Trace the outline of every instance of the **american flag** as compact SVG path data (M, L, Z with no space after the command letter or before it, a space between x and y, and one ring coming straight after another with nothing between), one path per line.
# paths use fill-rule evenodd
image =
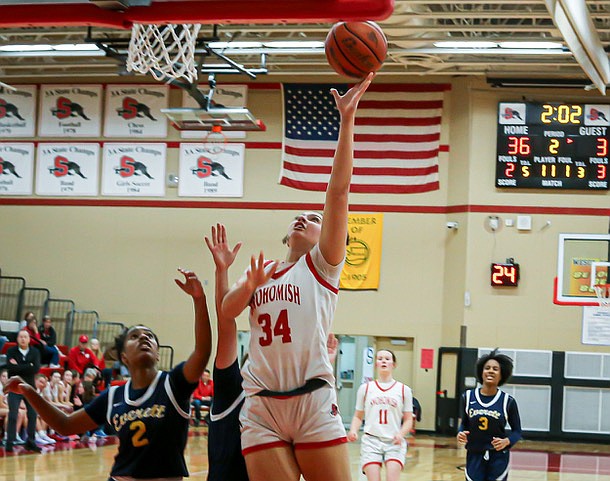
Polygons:
M444 91L450 88L448 84L372 84L360 101L355 123L354 144L354 168L350 191L360 193L415 193L439 190L438 158ZM340 118L329 90L334 87L341 93L347 91L348 85L312 84L283 84L284 120L281 184L303 190L326 191L338 136Z

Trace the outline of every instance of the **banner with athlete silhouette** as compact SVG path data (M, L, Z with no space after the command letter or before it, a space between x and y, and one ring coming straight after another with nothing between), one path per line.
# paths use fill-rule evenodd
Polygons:
M102 185L102 195L107 196L165 196L166 143L105 143L103 150Z
M375 83L369 88L360 101L356 115L354 135L354 167L350 191L357 193L411 194L439 190L439 175L438 158L440 149L442 115L444 92L450 89L450 84ZM311 84L283 84L282 88L284 104L284 128L282 162L280 181L282 185L302 190L325 191L328 183L338 137L340 118L330 91L333 86L343 94L349 85Z
M158 85L143 84L139 85L108 85L106 89L104 128L104 137L111 137L166 138L168 130L167 118L160 110L168 107L169 91L169 85Z
M98 196L99 170L99 153L100 147L98 143L39 143L37 151L36 174L36 194L50 196Z
M40 92L39 131L39 136L44 137L101 137L102 101L103 86L95 84L96 85L43 85Z
M382 250L383 218L383 214L363 214L349 213L348 218L348 243L346 247L346 255L345 262L340 279L340 289L353 290L375 290L379 288L381 256Z
M19 85L18 90L14 91L0 87L0 138L14 138L35 137L37 94L37 85Z
M31 195L33 189L34 157L35 147L33 143L22 143L12 142L10 143L0 143L0 195Z
M217 144L211 149L209 144L180 143L179 184L178 195L190 197L243 197L244 169L244 162L245 144L237 143Z

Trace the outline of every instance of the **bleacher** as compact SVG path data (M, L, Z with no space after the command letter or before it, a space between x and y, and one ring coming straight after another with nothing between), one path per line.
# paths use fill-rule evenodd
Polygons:
M57 335L58 348L66 354L70 347L77 345L79 336L85 334L92 338L97 338L104 349L112 345L116 336L122 332L126 327L123 323L102 321L99 314L94 310L86 310L76 309L75 301L67 299L52 298L50 290L43 287L35 287L27 285L26 279L22 277L5 275L0 269L0 333L7 337L11 343L16 341L19 325L26 312L32 311L40 324L44 315L49 315ZM160 344L159 349L160 360L159 368L165 370L171 369L173 365L174 349L170 346ZM6 364L6 356L2 353L0 357L0 367ZM4 345L4 352L13 344Z

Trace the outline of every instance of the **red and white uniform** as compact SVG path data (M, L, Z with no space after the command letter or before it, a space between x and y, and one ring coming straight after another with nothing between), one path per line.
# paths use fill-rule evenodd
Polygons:
M255 290L250 303L250 324L251 334L248 360L242 369L243 385L247 395L251 396L264 389L285 392L303 386L308 379L321 378L334 385L333 369L328 357L327 340L337 302L339 280L343 263L333 267L325 261L317 244L313 249L296 262L285 267L281 266L270 281Z
M365 427L361 447L361 462L362 468L371 463L380 465L385 462L392 460L397 462L404 466L406 455L407 444L405 440L399 445L393 443L394 436L400 431L404 414L413 411L412 392L410 388L402 383L394 380L384 383L377 381L371 381L360 386L357 395L356 410L364 412Z
M333 369L328 356L327 341L338 296L338 285L343 263L333 267L327 263L317 246L293 264L280 266L272 278L254 292L250 304L250 322L251 334L248 360L242 369L243 385L247 398L240 416L242 427L242 449L245 454L252 451L287 444L296 448L345 443L345 431L338 410L334 382ZM278 398L255 396L262 390L287 392L305 385L308 380L317 378L326 381L329 385L306 394L287 398Z

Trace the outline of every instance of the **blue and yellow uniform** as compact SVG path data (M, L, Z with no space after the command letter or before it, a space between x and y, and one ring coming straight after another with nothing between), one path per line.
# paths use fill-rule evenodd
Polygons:
M467 390L462 397L462 423L459 431L469 431L466 447L467 451L467 460L465 473L467 481L505 481L508 475L509 450L521 437L521 424L517 404L513 397L500 390L493 396L482 395L480 389ZM508 438L511 444L503 451L496 451L492 444L493 437L500 438ZM507 436L505 428L508 422L512 432Z
M189 474L184 458L184 451L187 441L189 420L190 398L198 383L188 383L183 374L183 362L170 372L160 371L148 388L133 390L130 381L121 386L114 386L103 392L83 409L98 424L108 423L120 439L119 450L115 458L111 473L111 478L125 476L136 478L167 478L180 479Z
M212 403L208 436L208 446L209 468L208 481L248 481L248 477L245 462L241 450L241 443L239 414L245 398L245 394L242 388L242 378L237 360L228 368L220 369L215 366L213 376L215 387L215 395Z

